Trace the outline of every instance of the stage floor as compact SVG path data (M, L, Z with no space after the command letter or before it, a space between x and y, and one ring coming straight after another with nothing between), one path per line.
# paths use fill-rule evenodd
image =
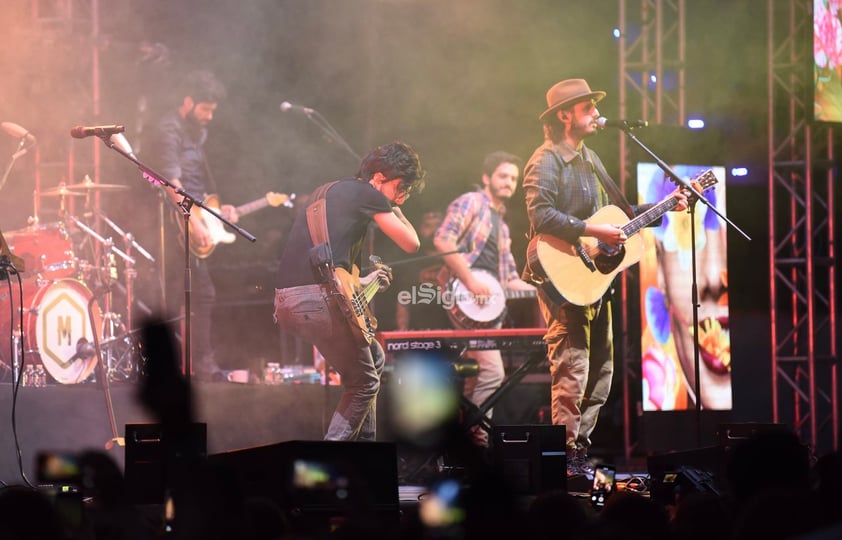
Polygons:
M207 450L212 453L287 440L319 440L322 436L322 415L326 398L324 386L315 385L245 385L229 383L193 383L197 422L207 422ZM38 451L63 451L76 452L86 449L104 450L112 435L104 392L93 384L19 388L15 411L17 434L24 471L34 482L34 463ZM2 430L4 434L0 443L0 479L8 483L21 482L12 427L12 384L1 384L0 389L0 410L5 421ZM112 385L111 393L118 436L122 437L126 423L150 423L155 421L140 406L135 398L136 388L133 384ZM123 467L124 449L116 446L107 452ZM339 392L338 388L330 387L330 399L335 399Z
M273 385L193 382L196 421L207 423L207 450L209 454L293 440L322 440L325 425L341 394L341 387L315 384L291 384ZM88 449L104 450L112 435L104 391L92 383L20 388L14 411L23 470L30 480L34 481L36 455L40 451L77 452ZM541 384L522 383L511 390L495 407L495 421L504 424L536 423L538 407L548 402L548 387ZM0 428L4 434L0 443L0 480L10 484L22 482L12 424L13 390L11 383L0 384L0 418L4 419ZM117 435L124 436L126 424L155 422L137 402L135 384L112 384L111 392ZM388 423L382 418L389 407L389 392L382 392L378 401L378 438L390 442ZM113 446L107 453L123 467L125 462L124 447Z

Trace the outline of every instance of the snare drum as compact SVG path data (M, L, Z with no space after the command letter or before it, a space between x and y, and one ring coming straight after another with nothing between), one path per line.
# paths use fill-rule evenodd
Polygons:
M93 321L89 314L88 305L94 294L83 284L77 280L64 279L39 287L33 286L35 280L27 280L24 289L23 337L27 364L42 364L55 381L64 384L73 384L81 382L88 378L96 366L97 358L93 350L93 334L101 335L102 315L99 307L95 302L92 308ZM0 316L0 350L9 351L9 329L18 325L8 325L8 298L0 298L0 304L5 310ZM19 317L16 294L12 303L15 307L15 322Z
M70 237L63 223L58 222L39 225L6 233L5 237L12 253L24 259L26 266L25 276L32 276L37 273L42 279L53 280L69 277L73 277L76 269L75 257Z

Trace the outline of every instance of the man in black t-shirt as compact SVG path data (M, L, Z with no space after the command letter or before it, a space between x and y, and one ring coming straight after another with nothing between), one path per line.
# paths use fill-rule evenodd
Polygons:
M416 252L420 245L418 234L398 207L407 200L411 191L423 188L423 172L418 154L407 144L395 142L375 149L363 159L356 178L345 178L319 188L313 193L323 192L329 249L327 253L314 244L307 221L307 211L300 212L294 223L280 262L280 273L275 294L275 321L282 327L316 346L329 364L339 372L345 388L324 438L328 440L374 440L376 435L376 401L385 360L383 349L376 340L362 347L352 333L349 318L344 314L330 276L324 276L325 259L332 260L333 267L350 272L354 264L358 264L368 226L373 222L404 251ZM359 279L362 287L378 279L381 289L388 287L392 276L384 269L378 269ZM311 204L317 200L316 196L310 199Z

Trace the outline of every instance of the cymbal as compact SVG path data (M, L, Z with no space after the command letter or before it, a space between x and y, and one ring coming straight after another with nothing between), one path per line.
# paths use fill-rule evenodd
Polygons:
M87 176L84 181L78 184L73 184L65 187L67 190L79 194L85 194L90 191L119 191L128 189L128 186L113 184L96 183L90 180Z
M86 194L79 192L71 191L67 185L61 185L54 188L48 190L42 191L40 195L48 197L55 196L83 196Z

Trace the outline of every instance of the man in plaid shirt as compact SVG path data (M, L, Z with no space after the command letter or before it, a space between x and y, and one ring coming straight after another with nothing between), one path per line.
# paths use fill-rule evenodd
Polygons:
M520 170L521 158L500 150L485 157L482 170L482 186L455 199L449 206L445 219L435 235L434 244L439 251L447 253L460 250L444 257L447 277L457 278L478 302L489 301L505 302L505 298L494 297L494 291L481 281L476 269L490 275L507 289L534 291L534 287L519 278L512 253L509 228L504 219L506 202L511 198L516 188ZM505 372L500 350L486 351L469 351L467 355L477 361L479 369L478 376L465 379L464 394L473 404L480 406L503 383ZM488 446L488 433L475 425L472 429L475 442L483 446ZM471 321L450 317L456 328L470 327ZM495 326L499 327L502 321L498 321ZM492 409L486 415L491 417Z

